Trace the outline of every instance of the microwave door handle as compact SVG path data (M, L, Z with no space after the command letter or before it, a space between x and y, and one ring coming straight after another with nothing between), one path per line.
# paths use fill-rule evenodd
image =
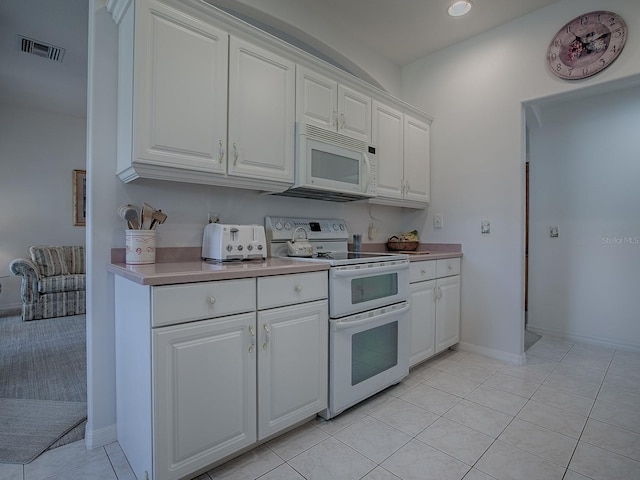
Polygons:
M331 321L332 327L334 330L338 330L350 328L357 326L386 318L400 314L406 312L410 308L408 302L402 308L371 317L367 317L362 319L350 321L348 320L339 320Z
M336 269L332 269L331 274L333 278L344 277L351 277L363 275L368 275L392 271L400 271L409 268L409 263L407 260L406 263L367 268L358 268L350 267L342 269L338 268Z
M363 192L367 192L369 185L370 162L367 154L363 154L363 157L366 169L365 186L364 184Z

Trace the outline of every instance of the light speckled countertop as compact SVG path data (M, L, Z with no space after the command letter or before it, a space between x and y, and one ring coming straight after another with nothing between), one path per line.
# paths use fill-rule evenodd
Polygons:
M161 285L198 282L286 274L325 271L330 268L327 264L297 261L280 258L268 258L264 260L255 260L240 262L211 263L202 261L180 262L168 262L143 265L129 265L122 263L112 263L107 266L108 271L142 285Z
M328 270L330 265L323 263L308 262L285 258L271 258L238 262L222 262L214 263L200 261L200 247L186 247L182 248L157 248L156 263L144 265L129 265L124 262L124 248L112 249L111 262L107 267L107 271L142 285L152 286L265 276L322 271ZM416 251L407 252L410 261L419 261L461 257L462 253L459 244L421 244ZM363 251L386 252L385 244L363 244Z

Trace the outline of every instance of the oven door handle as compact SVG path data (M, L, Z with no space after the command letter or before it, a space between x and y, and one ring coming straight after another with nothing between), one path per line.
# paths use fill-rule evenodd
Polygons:
M409 268L409 262L404 263L388 262L394 265L385 265L376 267L364 268L344 267L346 268L337 267L331 269L331 275L333 278L346 277L353 277L360 274L365 275L375 274L392 271L401 271Z
M338 330L345 329L364 324L368 323L400 314L405 312L410 309L410 305L407 301L407 304L400 309L394 310L378 315L371 317L367 317L362 319L350 321L348 320L332 320L331 322L333 330Z

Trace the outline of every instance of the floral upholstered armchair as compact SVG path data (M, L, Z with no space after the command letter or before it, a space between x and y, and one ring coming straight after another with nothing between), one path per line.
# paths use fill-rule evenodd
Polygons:
M30 246L30 259L20 258L13 260L9 267L12 274L22 276L21 292L22 306L22 319L26 321L71 315L82 314L86 313L86 290L85 255L83 246Z

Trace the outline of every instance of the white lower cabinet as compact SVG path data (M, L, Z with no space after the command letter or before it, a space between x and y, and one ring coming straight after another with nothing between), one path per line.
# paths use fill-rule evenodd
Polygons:
M413 366L454 345L459 342L460 324L460 258L454 258L410 263L411 319L410 366Z
M255 312L245 314L155 329L153 333L153 409L154 443L153 454L156 480L180 478L208 465L256 441L256 348L251 346L255 339Z
M326 408L327 404L328 372L328 308L326 300L258 312L258 357L259 361L258 382L258 439L262 440Z
M186 478L208 468L224 459L316 414L327 406L328 333L327 272L312 273L152 287L140 285L119 277L115 279L116 307L116 379L118 439L138 479L171 480Z

